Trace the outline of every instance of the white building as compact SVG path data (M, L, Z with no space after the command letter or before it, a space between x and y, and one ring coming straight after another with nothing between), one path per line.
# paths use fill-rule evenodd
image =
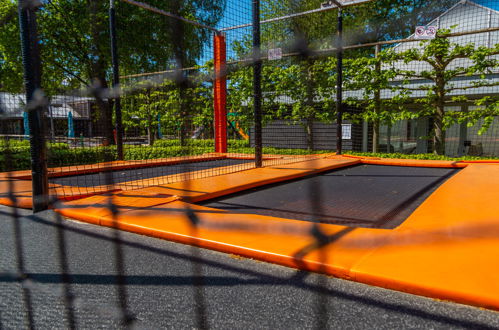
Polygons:
M453 33L458 33L499 28L499 5L499 1L479 1L461 0L448 10L430 22L427 26L434 26L440 29L449 29ZM499 156L499 119L497 117L487 132L481 136L477 133L482 125L481 122L469 128L466 123L453 125L446 131L446 154L450 156L456 156L468 154ZM449 98L446 111L457 111L478 110L473 101L488 96L494 96L499 97L499 68L494 68L483 77L477 76L462 76L452 80L452 85L455 89L448 94ZM390 144L397 152L412 152L423 153L429 151L427 138L431 124L427 117L416 120L402 121L390 128L382 127L382 144ZM467 34L448 38L453 43L461 45L473 44L477 47L484 46L490 48L499 44L499 30L482 33ZM400 84L412 90L411 97L415 99L425 97L427 92L423 90L418 91L417 87L434 84L429 80L414 78L404 84L400 78L393 80L393 84ZM412 71L416 74L433 69L427 62L414 62L407 63L399 62L394 64L397 69ZM421 40L412 42L402 43L394 47L395 52L402 52L412 49L421 49ZM456 59L449 64L448 69L452 70L461 67L469 67L473 62L469 59ZM488 87L470 88L475 83L480 81L498 85ZM470 102L452 103L450 97L465 96ZM394 96L397 92L385 90L381 94L381 98L388 99ZM499 55L493 57L499 60ZM489 7L481 5L486 3ZM414 35L408 37L414 39Z
M91 126L91 111L93 102L93 98L61 95L57 95L50 98L45 117L49 131L55 135L67 135L67 124L68 112L72 113L76 129L78 134L82 133L86 136L90 134ZM24 135L24 127L23 118L26 101L26 96L23 94L16 94L0 92L0 135Z

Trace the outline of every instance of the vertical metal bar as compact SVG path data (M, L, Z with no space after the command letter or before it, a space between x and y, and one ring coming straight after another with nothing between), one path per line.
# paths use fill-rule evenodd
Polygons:
M459 134L458 139L457 154L458 158L466 155L466 145L465 141L468 140L468 120L465 120L465 121L459 124ZM469 112L469 105L465 105L461 106L461 113L465 113Z
M392 125L391 121L388 125L387 130L387 153L391 153L391 141L392 129Z
M114 202L114 194L109 194L107 207L112 216L112 229L113 227L112 240L113 244L116 274L116 280L118 300L118 306L120 309L122 326L129 329L134 321L133 315L130 312L128 306L128 294L125 273L126 266L125 263L125 253L122 244L121 232L119 229L118 217L119 213L119 208ZM113 161L113 156L110 150L103 148L105 166L104 164L105 183L108 191L113 191L114 187L114 179L112 170L106 168L111 161ZM101 97L102 93L100 90L94 89L93 91L96 102L104 102Z
M56 213L56 225L57 229L58 249L61 271L61 278L64 290L64 302L66 315L68 324L67 323L68 329L76 329L76 321L74 311L74 304L73 306L74 299L71 287L71 279L69 274L68 255L68 249L66 241L65 228L63 224L63 220L60 214Z
M362 152L368 152L368 148L369 142L368 144L369 138L369 124L367 120L363 120L362 125Z
M110 26L111 52L112 61L113 77L113 83L112 85L115 90L119 89L120 84L119 65L119 59L117 43L116 26L116 19L115 2L114 0L110 0L109 18ZM120 95L121 94L117 93L114 99L115 117L116 122L115 125L116 133L117 155L119 160L124 160L123 149L123 138L122 115L121 108Z
M56 142L55 141L55 133L54 128L55 130L54 123L53 112L53 108L54 107L50 106L50 101L48 107L49 111L50 123L50 138L52 143Z
M12 207L12 214L15 242L15 248L17 268L17 277L21 287L25 320L28 329L33 329L35 328L31 294L29 287L25 285L25 281L29 279L25 271L25 259L23 239L20 215L19 215L17 198L14 192L14 183L11 172L14 167L12 163L13 161L8 138L6 140L6 147L4 152L5 162L5 168L7 172L7 186L9 194L8 194Z
M227 151L227 121L226 98L227 91L226 62L226 42L224 34L214 34L214 72L215 76L214 83L214 104L215 148L215 152L226 153Z
M254 121L255 131L254 129L255 137L255 167L262 167L262 96L261 83L262 63L260 55L261 42L260 37L260 0L253 0L252 3L253 27L253 81Z
M48 182L46 158L46 151L45 138L43 130L43 108L41 100L41 66L38 48L38 40L36 26L36 18L35 9L29 0L19 0L18 5L20 32L24 72L24 81L26 92L26 100L30 133L30 147L31 157L32 179L33 212L38 212L48 209L49 200L48 195ZM37 98L36 93L40 94Z
M376 78L375 85L376 83L376 88L374 92L375 110L376 116L373 121L373 139L372 152L377 153L379 148L380 128L380 121L379 116L381 112L381 92L379 84L379 79L381 72L381 63L377 60L375 66L375 72ZM381 45L375 45L375 56L378 60L381 50Z
M338 7L337 30L337 88L336 99L337 121L337 139L336 152L338 155L342 154L342 126L343 104L342 100L343 96L342 86L343 80L343 39L343 22L342 9Z

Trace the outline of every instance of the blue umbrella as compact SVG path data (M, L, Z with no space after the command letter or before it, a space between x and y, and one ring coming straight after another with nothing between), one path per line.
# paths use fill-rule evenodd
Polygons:
M70 138L74 138L75 136L74 127L73 116L71 111L69 111L68 114L68 137Z
M164 138L163 137L161 129L161 115L159 114L157 115L158 127L158 138L160 139Z
M29 123L28 117L28 113L27 112L23 112L23 117L24 131L25 139L28 139L30 134Z

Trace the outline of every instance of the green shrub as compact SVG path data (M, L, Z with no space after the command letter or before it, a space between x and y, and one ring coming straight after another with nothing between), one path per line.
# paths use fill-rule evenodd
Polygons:
M183 147L179 146L163 147L145 147L139 146L141 147L128 147L124 149L124 160L136 160L153 159L162 158L183 156L190 155L198 155L206 153L213 152L213 148L199 147Z
M0 139L0 148L4 148L8 146L10 147L8 148L25 147L29 147L30 143L29 140L25 139L27 140L9 139L8 141L5 139Z
M413 154L391 153L374 153L354 152L348 151L344 153L350 155L367 157L390 158L406 159L427 160L438 160L459 161L474 160L495 159L499 159L499 158L495 157L483 157L473 156L451 157L441 155L427 154Z
M0 171L5 172L3 171L23 170L30 169L31 165L30 156L30 149L28 145L23 147L16 147L7 149L3 148L0 151Z
M209 147L214 148L214 140L210 139L205 139L201 140L195 139L189 139L187 140L186 141L186 146L193 147ZM157 140L155 141L153 146L156 147L174 147L176 146L180 147L180 140L174 139L176 140Z
M69 145L66 143L49 143L48 146L49 149L69 149Z
M210 148L214 149L210 151L214 151L215 143L213 139L187 139L186 142L186 146L193 147L197 147ZM180 146L180 140L175 139L173 140L163 140L155 140L153 147L169 147ZM241 140L229 139L228 142L228 148L240 148L249 147L249 142L245 140Z
M249 141L247 140L241 140L229 139L228 142L228 147L231 148L249 148L250 146Z
M53 167L75 165L80 165L97 163L101 162L117 160L117 154L115 145L108 147L79 148L50 148L48 151L48 166Z
M204 154L214 151L213 140L190 140L188 146L180 147L178 140L160 140L153 146L124 146L124 160L142 160ZM116 146L102 147L82 147L70 148L67 144L61 143L49 144L47 155L49 167L90 164L108 161L117 160ZM30 168L30 149L28 141L12 140L16 141L12 147L10 143L8 151L4 145L0 145L0 171L15 170L26 170ZM416 155L412 154L386 153L365 153L348 151L344 154L360 156L387 158L434 160L449 160L453 161L466 160L476 160L487 159L483 157L467 156L455 158L430 154L422 154ZM263 154L300 155L335 152L330 150L308 152L310 151L303 149L287 149L264 147ZM254 148L250 148L246 140L229 140L230 152L249 154L254 154ZM11 163L5 163L8 156Z

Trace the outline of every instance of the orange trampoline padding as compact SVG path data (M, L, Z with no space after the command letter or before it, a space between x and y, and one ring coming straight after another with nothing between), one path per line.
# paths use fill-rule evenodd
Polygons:
M419 206L402 225L392 230L370 229L311 223L251 214L236 214L194 205L192 202L283 180L316 173L338 167L372 161L337 157L272 167L253 169L237 173L115 194L112 199L121 207L116 219L106 210L107 196L100 196L64 203L57 210L66 216L106 226L115 226L124 230L235 254L305 270L315 271L391 289L499 310L499 202L499 165L474 163L464 164L424 161L411 162L420 166L465 167L444 183ZM311 234L315 225L329 240L320 244ZM185 215L185 208L191 209L198 217L199 225L195 227ZM399 165L412 163L401 159ZM394 160L381 160L392 164Z

